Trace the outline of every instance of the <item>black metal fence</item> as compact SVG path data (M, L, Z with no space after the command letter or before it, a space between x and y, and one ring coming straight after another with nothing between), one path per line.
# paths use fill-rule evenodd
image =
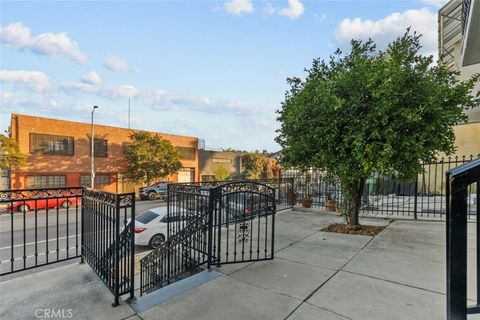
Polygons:
M82 188L50 188L46 189L0 190L0 275L11 273L70 259L80 257L81 233L81 208Z
M135 225L135 193L116 194L88 189L84 189L82 203L82 261L87 262L114 295L114 306L119 305L119 296L130 293L130 298L134 298L135 258L135 243L134 239Z
M211 211L209 207L209 188L197 185L179 184L169 184L168 189L168 198L167 216L161 220L167 222L167 234L163 235L166 239L157 249L140 260L141 275L140 280L140 294L148 293L195 273L200 266L208 262L209 252L209 233Z
M469 190L472 185L476 185L476 196L480 198L480 159L476 160L447 172L446 178L447 182L447 188L446 192L447 198L446 204L447 208L446 222L447 258L447 320L466 320L468 314L480 314L480 219L477 218L475 225L467 222L467 215L469 211L468 198ZM468 284L474 284L474 279L476 279L475 287L476 291L469 296L468 291ZM469 233L476 240L476 244L469 249ZM469 270L469 253L472 253L471 262L476 255L476 263L471 263L471 270ZM475 213L480 215L480 205L477 201ZM473 232L469 232L469 227L472 227Z
M140 291L141 295L182 279L198 271L200 266L207 264L207 268L214 264L222 264L273 259L274 241L275 189L259 182L243 181L226 183L212 182L186 184L173 184L168 186L168 203L166 220L167 224L167 236L162 245L140 260L141 268L141 280Z
M401 216L413 218L438 219L445 220L446 207L445 203L446 191L445 173L449 170L480 157L480 155L474 156L469 156L442 158L436 162L423 165L424 172L418 175L415 180L407 182L384 176L375 175L366 180L361 206L360 214L364 216ZM296 201L298 205L302 204L303 199L310 198L313 206L331 211L340 211L344 205L344 198L338 178L328 177L325 171L314 169L303 171L290 169L282 171L282 178L293 178ZM468 187L467 198L467 218L476 218L475 208L478 201L475 184Z

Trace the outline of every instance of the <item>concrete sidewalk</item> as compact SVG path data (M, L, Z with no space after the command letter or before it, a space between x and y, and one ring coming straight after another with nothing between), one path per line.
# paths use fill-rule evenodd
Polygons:
M445 228L442 222L396 221L373 219L361 219L362 224L388 225L386 229L375 237L328 233L318 231L331 223L342 221L339 217L325 214L291 211L278 213L276 220L275 260L271 261L224 266L217 269L223 274L149 309L136 314L130 306L124 303L115 308L110 307L113 297L87 265L72 264L1 282L0 319L36 319L35 311L45 309L64 310L71 309L72 319L209 319L242 319L336 320L353 319L383 320L388 319L445 319ZM468 298L476 299L472 280ZM474 245L473 224L469 241ZM470 264L473 270L474 261L472 256Z

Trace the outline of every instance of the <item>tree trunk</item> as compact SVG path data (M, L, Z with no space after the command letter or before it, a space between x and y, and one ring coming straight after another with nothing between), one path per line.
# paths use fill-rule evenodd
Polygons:
M348 192L349 194L347 208L347 212L349 219L349 224L353 227L359 227L359 211L365 183L365 178L359 178L356 182L349 184Z

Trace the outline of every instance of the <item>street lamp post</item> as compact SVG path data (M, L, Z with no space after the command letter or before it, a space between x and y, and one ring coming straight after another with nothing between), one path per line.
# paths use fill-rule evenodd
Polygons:
M91 180L90 186L93 190L94 186L95 177L94 166L94 121L94 117L93 119L95 109L96 109L99 107L94 105L91 114L91 170L90 174Z

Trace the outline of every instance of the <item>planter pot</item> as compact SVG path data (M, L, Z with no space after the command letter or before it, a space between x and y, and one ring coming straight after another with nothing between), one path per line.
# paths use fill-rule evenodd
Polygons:
M304 198L303 200L302 198L302 203L303 207L308 208L310 208L311 207L313 203L313 199L311 198Z
M326 211L331 211L335 212L336 210L336 200L326 200L325 203L325 207Z

